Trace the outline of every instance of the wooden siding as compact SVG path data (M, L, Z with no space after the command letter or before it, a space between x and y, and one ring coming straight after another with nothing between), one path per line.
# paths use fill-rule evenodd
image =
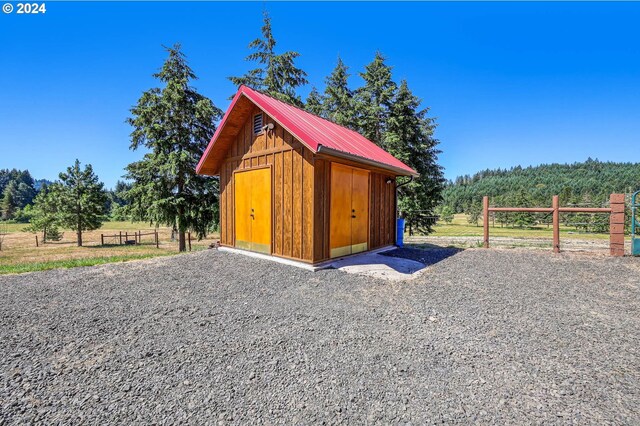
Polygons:
M378 173L371 173L370 225L369 244L369 249L374 249L390 245L395 243L395 228L396 224L395 201L395 177ZM394 180L389 185L385 181L390 178Z
M274 123L274 130L253 136L253 116L261 111L256 107L248 115L240 129L236 138L229 148L220 170L220 224L221 244L228 246L235 246L233 205L234 206L233 172L259 167L271 166L272 176L272 194L273 222L272 254L283 257L299 259L311 262L314 256L314 175L313 154L268 116L264 114L264 124Z

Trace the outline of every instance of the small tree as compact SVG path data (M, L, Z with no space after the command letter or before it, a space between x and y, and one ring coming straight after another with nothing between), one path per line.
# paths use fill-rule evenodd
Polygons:
M8 185L5 187L2 200L1 206L2 220L8 220L12 219L18 207L16 197L17 199L17 185L15 181L10 181Z
M1 221L0 222L0 251L2 251L2 247L5 236L8 234L8 226L7 222Z
M52 188L52 197L56 197L59 221L62 226L75 230L77 234L77 243L79 247L83 245L82 235L83 231L98 229L104 220L104 208L106 197L102 184L94 173L90 163L81 169L79 160L76 160L74 165L68 168L66 173L60 173L59 177L61 182Z
M440 208L439 215L439 219L443 221L448 224L450 224L453 222L454 216L453 210L447 205L445 205Z
M43 185L40 191L34 200L34 204L31 211L30 225L24 230L31 232L42 232L42 238L43 242L50 241L59 241L62 237L58 229L58 223L59 219L58 210L59 207L57 197L61 190L58 184L52 184L51 186Z
M476 201L472 201L469 206L467 212L467 219L469 224L473 224L477 226L479 220L482 216L482 207L480 203Z

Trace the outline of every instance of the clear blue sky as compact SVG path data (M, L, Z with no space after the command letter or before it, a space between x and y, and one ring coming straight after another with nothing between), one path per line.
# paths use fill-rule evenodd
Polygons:
M297 64L308 72L311 83L322 89L325 76L331 71L339 54L351 69L353 87L361 83L357 74L379 49L388 58L396 80L407 79L411 88L438 119L437 135L447 178L484 169L551 162L575 162L589 157L615 161L640 161L640 3L254 3L48 2L46 15L34 16L0 14L1 65L0 70L0 168L28 168L36 178L53 179L76 158L91 164L108 187L113 186L127 164L140 158L143 153L128 151L130 127L124 122L142 92L157 85L151 76L166 58L162 46L180 42L199 78L195 86L224 110L235 88L225 77L244 73L251 65L244 61L248 43L258 36L264 6L270 11L279 50L297 50L302 54Z

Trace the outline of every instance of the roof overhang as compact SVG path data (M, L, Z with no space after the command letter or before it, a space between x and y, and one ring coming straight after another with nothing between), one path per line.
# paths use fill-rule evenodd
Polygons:
M319 145L317 152L320 154L325 154L334 157L352 161L359 163L365 164L392 172L397 176L412 176L417 177L420 175L416 172L414 173L410 173L406 170L383 163L342 151L326 147L327 146Z

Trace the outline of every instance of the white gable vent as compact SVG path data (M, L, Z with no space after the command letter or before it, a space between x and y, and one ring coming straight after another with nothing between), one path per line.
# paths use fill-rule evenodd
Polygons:
M256 135L262 133L263 129L263 115L261 112L260 114L256 114L253 119L253 131L254 135Z

